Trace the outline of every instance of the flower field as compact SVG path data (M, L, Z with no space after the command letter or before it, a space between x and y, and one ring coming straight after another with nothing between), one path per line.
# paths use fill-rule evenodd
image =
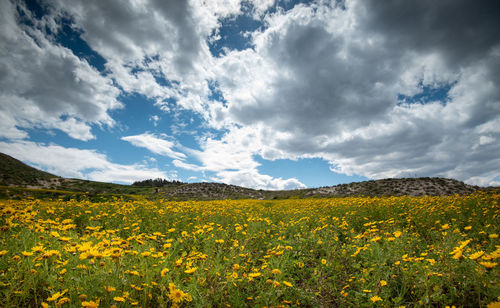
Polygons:
M404 307L427 306L496 306L500 300L499 241L500 194L475 194L467 196L439 197L408 197L264 200L168 202L140 200L132 201L115 200L110 202L14 200L0 201L0 307L130 307L174 307L311 306Z

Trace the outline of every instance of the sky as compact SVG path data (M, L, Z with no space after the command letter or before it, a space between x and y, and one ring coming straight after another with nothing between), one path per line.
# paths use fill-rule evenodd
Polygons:
M0 0L0 151L41 169L60 176L126 184L154 177L187 182L219 182L260 189L288 189L325 186L380 178L437 176L458 179L474 185L500 185L500 10L498 1L436 0L402 1L348 0L343 1L239 0L32 0L28 1Z

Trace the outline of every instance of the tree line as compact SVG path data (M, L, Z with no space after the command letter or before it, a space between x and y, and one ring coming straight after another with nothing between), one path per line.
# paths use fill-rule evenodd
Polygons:
M137 181L132 184L132 186L145 187L172 187L181 185L185 184L183 182L175 180L170 181L170 180L159 178L155 179L149 179L141 181Z

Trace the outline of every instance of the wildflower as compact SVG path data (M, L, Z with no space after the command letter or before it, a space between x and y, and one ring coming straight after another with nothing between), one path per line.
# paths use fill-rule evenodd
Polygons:
M494 239L494 238L498 238L498 234L491 234L490 233L489 238Z
M44 308L48 308L49 306L47 303L43 302L42 301L41 306Z
M8 253L8 251L7 250L4 250L0 251L0 257Z
M387 285L387 281L383 280L381 280L380 283L381 286L386 286Z
M327 260L326 259L322 259L321 262L324 266L327 262Z
M61 294L61 292L57 292L50 297L48 298L47 299L48 302L56 301L59 298L66 292L64 290Z
M394 237L398 238L399 237L403 234L402 233L401 231L397 231L393 232Z
M113 301L114 300L118 302L125 302L125 298L124 297L120 297L116 296L118 297L113 297Z
M197 267L192 267L194 268L190 268L184 271L185 273L190 274L194 273L197 269Z
M23 251L21 254L26 257L32 256L34 254L31 252Z
M500 308L500 302L493 302L489 304L488 303L487 308Z
M281 282L286 286L289 287L293 287L293 286L290 282L286 281Z
M484 251L479 251L475 253L474 253L469 256L469 259L474 260L478 259L480 257L484 254Z
M95 308L99 307L100 299L96 300L98 301L84 301L81 303L82 307Z
M236 271L240 269L240 265L238 264L233 264L233 268L232 266L233 270L237 270Z
M383 299L378 296L374 296L370 298L371 301L375 303L375 302L382 301L382 300Z
M184 296L184 292L178 289L174 289L172 290L171 290L168 296L174 303L179 303L183 300Z
M115 288L111 286L106 286L105 289L108 293L110 293L117 290L115 289L117 288Z
M64 297L60 299L59 300L57 303L59 305L63 305L63 304L71 302L71 301L68 297Z
M277 275L281 274L281 271L278 269L273 269L272 272L272 274Z
M487 261L483 262L478 262L486 268L489 269L493 268L497 266L497 263L493 262L490 262Z
M164 268L161 272L161 276L163 277L167 275L165 274L170 271L169 270L168 268Z

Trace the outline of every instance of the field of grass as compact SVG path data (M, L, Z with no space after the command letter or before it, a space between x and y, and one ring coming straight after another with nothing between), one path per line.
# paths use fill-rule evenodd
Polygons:
M500 272L497 264L500 253L499 228L500 194L475 194L469 196L435 197L340 198L334 199L206 201L175 202L138 200L134 201L113 200L106 202L72 201L0 200L0 307L71 307L127 307L131 306L160 307L324 306L382 307L448 306L500 306Z

